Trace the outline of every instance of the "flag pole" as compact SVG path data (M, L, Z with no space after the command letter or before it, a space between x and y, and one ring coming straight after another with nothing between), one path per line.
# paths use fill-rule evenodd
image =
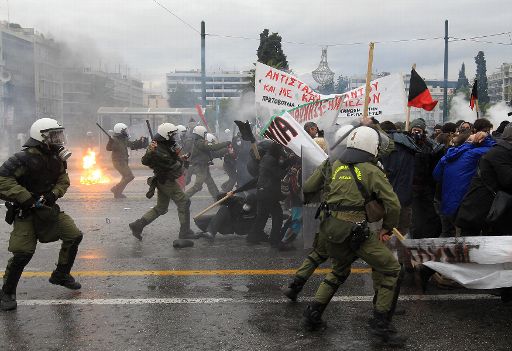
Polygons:
M363 114L363 121L366 121L368 118L369 95L370 93L370 83L372 76L373 55L374 49L374 42L370 42L369 45L369 52L368 63L366 79L365 96Z
M475 109L477 117L475 118L479 119L479 110L478 99L476 99L475 102Z
M405 128L405 132L408 132L409 131L410 123L410 116L411 108L409 105L407 108L406 121Z
M411 108L409 105L407 108L406 120L405 131L407 132L409 131L410 123L410 116ZM412 66L412 70L414 70L416 69L416 65L415 62ZM410 87L409 88L410 90Z

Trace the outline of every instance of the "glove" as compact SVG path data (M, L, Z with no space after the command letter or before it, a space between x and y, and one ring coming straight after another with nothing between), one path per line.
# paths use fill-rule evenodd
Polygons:
M24 211L25 211L31 208L35 204L36 200L32 197L28 199L27 200L20 204L20 208Z
M57 199L57 196L51 191L46 193L43 196L44 200L44 204L47 206L52 206L56 203Z

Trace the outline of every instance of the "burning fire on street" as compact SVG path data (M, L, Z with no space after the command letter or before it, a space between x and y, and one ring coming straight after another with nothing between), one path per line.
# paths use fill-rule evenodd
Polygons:
M102 184L106 184L110 182L110 178L103 174L103 172L97 164L96 159L96 152L90 149L88 149L86 153L83 157L82 162L83 173L80 178L80 183L85 185Z

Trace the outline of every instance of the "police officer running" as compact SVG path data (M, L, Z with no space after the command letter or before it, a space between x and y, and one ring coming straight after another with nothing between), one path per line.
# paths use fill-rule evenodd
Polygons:
M211 195L214 199L218 196L219 191L211 175L209 167L212 163L213 157L212 152L214 152L226 148L230 143L229 141L209 144L206 139L207 131L205 127L201 126L197 126L193 129L194 141L190 160L191 168L187 171L196 176L194 185L187 190L186 194L189 198L202 189L203 183L206 183L208 189Z
M347 141L347 150L332 165L330 174L325 174L321 165L304 184L303 190L305 194L317 192L323 188L326 176L331 178L328 191L326 195L318 239L319 245L324 246L333 263L333 271L327 274L317 291L313 303L308 306L303 315L303 324L307 329L314 330L323 326L322 314L339 287L347 277L347 271L356 257L361 258L372 267L372 276L375 294L373 318L369 322L370 332L386 344L402 345L405 341L390 324L398 297L399 289L397 282L400 270L399 264L389 249L384 245L383 241L389 240L390 232L398 223L400 207L398 199L384 173L375 163L379 147L379 136L376 130L362 125L349 134ZM367 226L369 217L368 202L379 201L383 207L383 220L382 229L377 233L371 233Z
M114 125L114 135L109 140L106 146L106 151L112 151L112 162L115 169L120 173L122 177L119 183L110 190L114 194L114 198L126 198L123 192L127 185L135 178L129 166L128 161L128 147L133 150L141 149L147 147L147 138L143 137L134 141L130 141L127 130L128 128L126 124L122 123L118 123Z
M5 271L3 284L0 294L0 310L12 310L17 308L16 289L23 271L35 252L37 241L44 243L62 240L57 266L49 278L50 283L75 290L82 287L70 274L83 236L70 216L61 211L56 201L65 194L71 183L66 170L67 166L66 161L71 154L64 146L64 129L55 119L43 118L34 122L30 129L30 137L22 150L9 158L0 168L0 197L7 201L6 221L13 225L8 249L13 255L9 260Z
M158 126L157 133L142 158L142 164L143 164L153 169L154 175L148 181L151 187L153 183L157 190L157 205L144 214L141 218L129 224L133 236L142 241L142 232L144 227L163 214L167 213L170 200L173 200L177 207L180 225L179 236L180 239L187 239L196 238L195 234L190 228L190 200L182 190L176 181L183 173L183 169L187 161L179 156L180 150L179 146L174 139L178 130L175 125L168 123L164 123Z

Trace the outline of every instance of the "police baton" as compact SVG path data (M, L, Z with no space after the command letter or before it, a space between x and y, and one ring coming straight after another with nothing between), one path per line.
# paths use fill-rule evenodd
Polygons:
M229 192L228 194L221 199L212 204L200 212L195 216L193 218L194 220L218 205L219 205L225 201L229 198L235 194L233 192Z
M149 134L152 140L153 140L153 134L152 129L150 123L150 121L148 120L146 120L146 124L149 132Z
M102 131L107 135L110 140L111 136L105 129L103 129L99 123L96 123L96 124L100 129Z

